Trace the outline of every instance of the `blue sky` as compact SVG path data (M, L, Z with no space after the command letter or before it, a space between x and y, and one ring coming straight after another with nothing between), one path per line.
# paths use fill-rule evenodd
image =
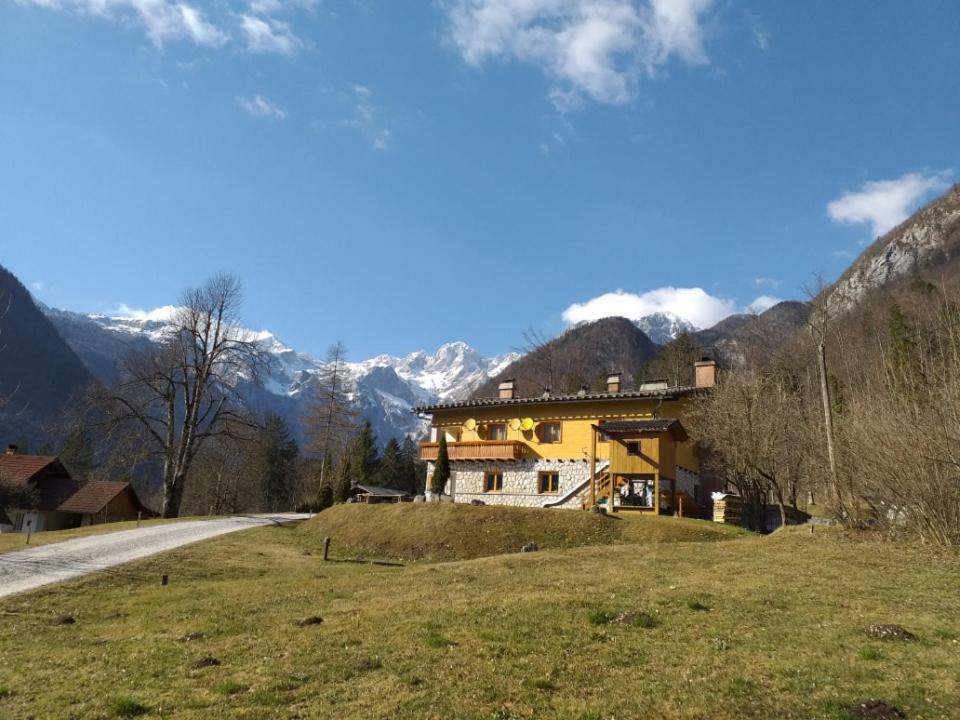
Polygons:
M244 281L246 324L271 330L296 348L318 354L341 338L357 359L383 352L398 354L462 338L487 354L517 346L528 326L555 333L571 322L614 313L637 315L668 308L701 325L773 298L800 297L815 271L834 278L871 239L957 180L960 167L960 5L953 1L752 2L745 0L227 0L0 0L0 259L50 305L81 311L148 310L174 302L180 291L217 271L232 271Z

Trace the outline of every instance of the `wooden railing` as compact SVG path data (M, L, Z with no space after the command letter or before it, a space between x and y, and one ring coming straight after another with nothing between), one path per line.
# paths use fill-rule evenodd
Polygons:
M448 456L451 461L456 460L519 460L523 457L524 443L517 441L473 441L469 442L448 442ZM420 459L426 461L433 461L437 458L439 443L422 442L420 446Z

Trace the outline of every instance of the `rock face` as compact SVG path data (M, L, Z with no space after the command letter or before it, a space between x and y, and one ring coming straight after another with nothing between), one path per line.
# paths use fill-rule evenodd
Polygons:
M35 450L45 441L56 435L65 408L71 400L81 395L93 378L80 360L37 306L26 288L6 269L0 266L0 442L27 444L26 450Z
M960 183L879 239L854 262L829 291L830 302L839 310L845 310L853 306L869 292L915 272L948 266L960 257Z

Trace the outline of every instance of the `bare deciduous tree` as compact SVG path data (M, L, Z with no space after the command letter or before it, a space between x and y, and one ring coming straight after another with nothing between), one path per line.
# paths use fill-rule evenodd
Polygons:
M357 426L357 416L350 400L351 376L346 363L347 350L343 343L339 341L328 348L326 360L317 376L314 401L305 420L309 451L320 459L319 476L316 489L318 497L329 477L335 455L342 452Z
M114 430L132 424L141 430L154 456L159 456L162 464L162 516L177 517L191 467L204 444L212 438L241 437L240 429L253 424L245 415L233 385L237 378L256 379L262 360L259 342L238 323L242 289L236 277L221 274L213 277L202 286L185 292L162 340L155 349L129 356L122 361L122 380L115 389L100 388L94 392L108 423Z

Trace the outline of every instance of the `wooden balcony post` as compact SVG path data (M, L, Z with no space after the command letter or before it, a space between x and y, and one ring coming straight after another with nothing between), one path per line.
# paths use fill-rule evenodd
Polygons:
M597 432L596 427L591 424L591 440L590 463L590 482L589 507L596 505L596 470Z

